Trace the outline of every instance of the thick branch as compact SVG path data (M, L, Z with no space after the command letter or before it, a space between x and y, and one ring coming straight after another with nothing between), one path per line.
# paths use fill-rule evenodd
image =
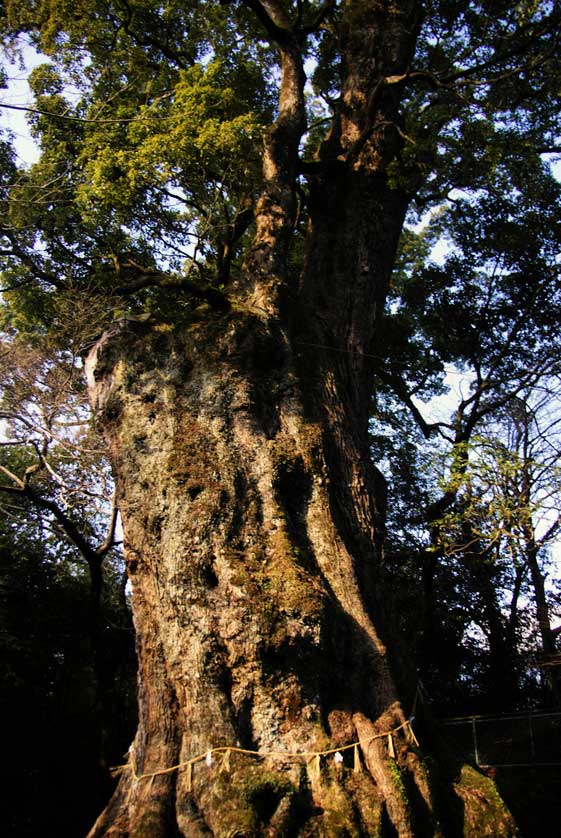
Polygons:
M187 292L194 297L208 302L211 307L220 311L230 310L231 304L227 296L222 292L210 286L204 287L198 285L185 277L171 276L155 268L147 268L129 260L119 267L125 278L129 275L131 280L113 289L115 294L121 296L128 296L146 288L155 287L165 287Z
M244 3L255 15L264 28L270 40L281 47L286 45L292 33L290 22L280 4L272 0L243 0Z
M59 290L66 290L67 286L65 282L61 281L57 276L45 270L39 266L29 253L19 246L12 235L3 226L2 233L10 240L12 247L12 253L8 254L18 258L30 271L35 278L43 281L51 285Z
M70 541L75 545L87 563L90 575L92 595L96 608L101 594L102 578L102 561L104 557L115 544L115 535L118 512L117 508L114 504L107 537L98 548L93 548L80 531L78 527L56 502L43 496L29 484L29 478L36 470L36 466L27 470L22 480L0 464L0 470L14 482L15 486L0 485L0 492L18 496L29 501L38 509L50 513L54 518Z
M492 69L505 62L511 59L528 53L532 46L543 36L553 31L555 31L559 24L559 20L548 20L548 25L542 27L538 32L532 33L519 43L512 47L496 53L492 58L468 68L458 71L442 79L443 84L448 84L477 75L489 69ZM524 67L518 69L522 71Z
M430 438L434 431L438 431L441 427L451 427L445 423L440 422L434 423L428 423L424 418L422 414L415 404L402 379L389 373L384 370L378 369L377 374L381 381L388 386L401 401L407 406L426 439Z
M95 550L96 555L101 558L105 556L115 545L115 536L119 513L119 509L116 502L116 490L114 490L112 500L112 510L106 538Z
M157 38L145 28L142 34L132 30L131 26L133 18L133 12L127 0L120 0L121 5L124 9L126 16L126 20L117 20L116 22L131 39L140 46L146 47L147 46L152 47L160 51L164 57L173 62L183 69L193 65L196 59L191 55L183 51L175 50L170 48L169 43L165 43Z

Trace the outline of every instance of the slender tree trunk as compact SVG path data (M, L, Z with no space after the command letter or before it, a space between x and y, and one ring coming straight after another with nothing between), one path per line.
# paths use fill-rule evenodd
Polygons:
M536 541L533 526L527 525L525 529L525 553L533 589L536 611L536 615L543 654L546 661L557 653L556 640L552 630L544 576L540 567L539 558L539 547ZM561 706L561 677L558 672L558 668L553 666L547 672L547 679L555 705Z
M518 675L516 657L516 645L513 641L512 632L499 604L498 593L500 582L497 563L490 549L481 547L480 551L466 550L463 560L473 581L476 601L474 618L486 635L489 647L488 652L488 665L484 684L485 694L485 703L490 712L499 712L515 705L519 694ZM476 544L476 536L469 524L464 529L463 539L465 544Z
M519 429L522 458L520 494L521 517L522 521L521 528L524 541L524 552L534 593L537 620L544 658L549 658L556 653L556 641L551 626L544 576L540 567L539 556L540 547L536 539L536 534L532 516L532 491L534 487L533 474L533 460L530 436L530 428L533 417L524 404L523 420ZM554 702L557 706L561 706L561 678L556 667L551 667L547 677Z

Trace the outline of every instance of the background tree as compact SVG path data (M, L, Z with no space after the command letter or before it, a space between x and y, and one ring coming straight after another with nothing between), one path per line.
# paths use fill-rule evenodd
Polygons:
M539 387L515 397L480 424L465 451L465 469L454 478L454 499L438 521L428 517L441 486L449 493L455 457L454 446L439 443L402 446L399 437L372 436L377 455L385 447L391 490L395 499L389 518L392 535L388 540L386 569L399 611L412 616L402 623L425 684L441 713L450 715L516 709L538 701L550 706L552 698L536 678L538 658L555 661L555 630L550 617L557 610L556 572L549 555L558 533L559 450L556 379L543 379ZM392 409L398 428L413 420ZM418 605L418 589L424 590L424 607ZM426 575L426 562L432 558L433 573Z
M91 580L91 606L93 618L101 593L101 566L104 558L116 544L115 530L117 522L110 472L105 451L89 427L90 419L82 373L73 335L63 335L69 339L64 352L54 342L40 335L19 335L8 314L4 337L0 349L0 373L3 385L0 414L6 432L0 444L8 459L0 465L3 479L0 485L0 499L8 502L19 496L26 501L29 508L35 507L50 516L53 527L78 547L88 567ZM72 328L75 332L85 325L77 313L77 301L72 299ZM111 508L107 533L99 533L95 530L104 526L104 513Z
M443 554L439 522L448 510L459 516L458 493L473 450L471 440L530 388L545 386L558 369L558 343L554 323L560 313L557 274L559 187L546 168L530 160L527 168L508 175L510 150L483 144L475 151L468 146L462 153L480 155L480 164L488 175L478 191L453 190L420 231L405 230L390 292L391 303L379 333L377 374L380 386L374 443L375 457L391 446L389 482L405 502L408 512L393 504L392 523L397 539L389 548L422 587L424 604L418 615L420 622L408 626L427 685L448 704L450 683L458 683L458 672L468 647L458 645L469 623L475 580ZM435 422L424 402L441 393L443 373L451 370L455 380L463 378L463 394L449 398L445 415ZM495 602L494 636L501 639L495 658L508 670L506 649L513 649L509 631L498 630L501 623ZM435 450L448 451L449 468L443 481L430 462ZM450 648L435 660L436 638L442 638L444 624ZM430 254L442 234L447 244L437 262ZM516 141L513 122L497 142ZM404 427L406 406L408 445L401 444L399 429ZM488 607L498 580L488 579ZM397 430L392 442L386 430L392 423ZM476 561L472 568L482 575L485 565ZM465 704L466 697L455 696L454 705ZM403 539L403 518L411 522ZM527 212L532 194L536 199L529 216ZM423 486L425 492L416 497L415 486ZM489 673L490 682L504 682ZM488 709L491 694L484 689ZM478 669L473 658L468 669Z
M76 340L86 340L93 306L88 304L86 317L79 314L80 295L60 295L55 304L64 307L68 321L55 340L39 326L33 335L18 333L16 309L6 310L0 353L2 439L0 445L1 574L2 708L10 723L6 739L5 804L0 816L3 829L13 835L83 835L112 788L107 767L120 761L134 729L134 697L135 665L133 629L125 589L126 578L116 535L117 515L109 464L100 439L92 430Z
M457 511L446 514L441 536L447 541L446 551L464 552L468 543L478 543L485 564L496 566L493 575L501 577L502 584L494 583L495 596L504 597L508 631L505 649L515 649L517 624L520 620L521 594L526 593L532 601L534 631L538 636L537 644L546 661L556 655L555 635L551 621L550 608L555 609L555 587L546 585L549 548L559 529L559 452L557 399L549 387L542 392L513 400L488 430L489 436L477 440L474 462L466 474L466 480L461 488ZM551 674L550 683L555 703L559 701L555 670ZM468 535L468 540L457 537L458 526Z
M5 756L2 772L3 793L0 821L4 833L21 836L82 836L112 790L106 767L121 759L134 729L135 706L132 628L120 601L120 567L107 566L105 573L105 589L101 618L105 648L104 662L107 679L99 684L100 661L84 618L84 606L90 595L90 580L78 553L58 538L48 538L48 522L31 509L19 510L25 501L13 499L0 528L0 704L5 722L3 739Z
M238 3L83 0L72 7L7 5L6 34L27 31L53 62L31 76L37 104L32 119L42 158L27 171L18 171L8 149L4 150L2 246L7 306L18 313L19 334L43 327L55 335L60 321L51 302L60 294L78 290L101 302L100 332L115 318L88 356L90 396L115 469L137 628L140 722L130 762L112 801L91 835L246 834L335 834L342 829L370 834L459 833L465 820L475 833L509 834L512 826L487 781L465 768L452 784L443 762L440 783L430 774L407 730L416 687L386 618L381 566L385 501L383 480L369 457L368 424L381 318L404 219L414 199L422 210L440 204L455 186L492 202L521 167L517 148L558 202L558 191L539 154L552 149L559 130L557 49L560 10L547 4L420 4L242 2ZM495 335L521 343L528 316L547 331L530 303L544 285L555 300L558 274L543 258L542 238L537 252L500 269L514 304L490 306L476 289L490 271L487 259L473 276L464 263L457 270L483 313L502 322ZM269 766L232 754L227 779L215 765L158 773L161 768L196 760L211 747L236 747L282 754ZM344 748L359 739L364 771L352 772L319 755L308 772L292 754ZM402 341L392 349L390 372L406 367L415 382L426 377L426 360ZM476 396L459 412L468 429L496 367L489 347ZM526 180L507 199L524 221L536 204ZM434 310L447 296L434 269L435 292L418 290ZM471 358L464 329L452 351ZM315 101L310 107L305 68L310 57ZM455 442L460 474L465 428ZM428 331L431 317L419 302L419 318ZM521 323L511 315L518 302L527 313ZM386 733L396 730L390 752Z

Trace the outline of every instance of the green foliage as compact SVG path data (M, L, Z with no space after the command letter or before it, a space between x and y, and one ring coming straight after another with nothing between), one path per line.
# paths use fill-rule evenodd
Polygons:
M561 313L561 291L556 260L560 245L561 189L546 165L528 161L522 167L519 159L513 159L507 171L498 172L496 182L490 182L476 194L456 198L447 211L438 214L426 232L416 237L407 231L402 247L401 263L394 282L394 310L388 317L383 339L389 338L393 359L395 342L409 354L397 358L396 369L416 387L420 373L419 356L424 347L427 374L442 371L445 364L451 363L487 377L487 385L500 391L506 380L521 379L553 356L557 350L557 337L554 325ZM450 250L441 263L421 260L438 233L446 238ZM417 253L410 256L414 242Z
M242 15L235 28L228 12L220 3L167 3L165 7L145 2L128 4L84 2L77 4L7 4L4 26L7 38L25 30L51 61L34 69L29 80L38 110L30 116L31 130L41 149L41 157L29 170L17 169L8 143L3 144L2 178L7 187L0 195L5 222L2 228L4 286L18 291L4 301L15 310L11 321L32 332L37 319L47 320L52 331L59 329L63 321L48 295L53 289L85 294L106 302L93 308L99 334L113 310L133 312L161 305L176 307L182 276L205 286L214 280L220 287L240 265L238 257L250 220L260 172L261 134L273 115L271 75L262 71L264 56L274 70L275 58L255 34L255 25ZM179 291L154 294L159 270L167 271ZM137 292L127 290L145 271L154 277ZM246 223L238 224L238 214L250 212ZM19 301L28 291L35 304Z
M550 549L559 535L559 488L558 379L544 378L536 389L512 399L479 426L468 442L446 447L445 440L422 443L408 418L391 438L381 425L373 439L374 449L387 474L392 498L388 520L389 534L386 572L395 598L394 609L405 616L401 627L415 652L422 679L441 712L452 715L506 709L553 701L549 686L536 669L536 661L551 653L551 630L559 620L559 582Z
M246 64L228 66L217 60L205 66L199 64L179 73L172 96L165 94L140 106L133 101L125 101L121 109L111 112L131 122L125 123L98 124L88 129L83 148L77 162L82 169L84 179L77 191L77 200L86 217L95 220L110 212L128 222L131 210L141 201L164 198L161 190L175 189L206 205L213 200L213 187L218 180L229 191L246 188L251 195L251 179L255 174L257 162L255 141L263 130L263 114L255 110L255 104L244 100L236 91L254 90L256 85L255 69ZM170 210L167 221L189 222L189 211Z
M6 252L15 247L17 255L2 257L6 284L84 288L91 294L126 297L126 303L110 300L105 308L138 311L163 299L152 294L156 279L138 289L139 266L153 275L160 270L207 285L223 286L240 271L247 239L247 223L233 234L237 218L252 207L260 189L261 135L273 118L278 84L278 58L246 7L214 2L83 0L73 3L7 2L2 20L6 43L23 31L51 61L35 69L29 78L39 112L31 116L31 126L43 153L31 170L18 172L12 159L2 167L9 189L4 200ZM466 333L442 339L444 321L462 323L467 309L471 319L479 288L499 248L505 271L503 316L518 305L522 273L543 270L543 253L522 253L521 233L529 222L541 241L555 238L557 197L539 154L559 137L558 68L553 58L557 13L544 3L494 4L491 16L486 4L452 4L435 0L426 10L413 67L415 74L402 95L404 145L390 167L395 186L416 193L417 211L442 204L455 188L464 190L448 213L435 219L435 230L418 237L417 263L428 255L427 245L440 233L452 239L457 252L442 269L407 265L408 281L396 274L395 295L402 301L388 328L396 364L429 394L436 384L444 359L465 360L472 350ZM314 59L312 119L306 154L310 159L331 130L345 70L336 33L339 13L303 40L303 55ZM311 24L321 5L310 1L298 7L304 25ZM294 252L300 252L305 223L295 230ZM491 230L497 217L505 217L504 230ZM181 282L163 296L181 296ZM489 340L496 340L499 322Z

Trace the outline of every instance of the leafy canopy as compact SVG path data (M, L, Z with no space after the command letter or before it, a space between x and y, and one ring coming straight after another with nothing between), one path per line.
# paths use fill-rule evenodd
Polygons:
M18 168L7 139L2 146L2 257L5 287L18 289L5 297L11 307L27 306L28 286L43 309L52 290L73 287L126 300L125 308L165 307L171 296L185 303L186 278L203 285L227 286L240 270L261 180L261 134L274 118L279 80L279 59L267 36L257 2L84 0L69 2L6 2L2 22L5 43L17 52L23 36L49 59L29 77L36 104L29 123L42 155L29 170ZM466 307L484 308L477 290L499 252L506 281L502 309L491 313L498 323L519 300L530 272L543 277L543 246L551 249L558 232L558 191L542 153L555 149L560 132L558 41L560 11L555 3L427 2L416 54L408 78L400 81L402 150L389 169L396 188L408 191L418 213L454 198L455 203L440 224L440 233L453 238L461 253L442 271L435 270L403 288L404 310L420 301L433 312L420 326L435 341L443 317L461 319ZM308 73L309 129L301 155L308 161L338 119L345 68L340 43L341 5L285 2L282 13L298 34ZM465 334L446 341L447 354L461 360L469 351ZM405 338L418 326L406 322L423 315L406 313L399 330ZM452 302L445 288L454 282L466 290ZM520 231L536 232L523 254ZM305 216L306 176L301 184ZM299 224L294 239L306 228Z

